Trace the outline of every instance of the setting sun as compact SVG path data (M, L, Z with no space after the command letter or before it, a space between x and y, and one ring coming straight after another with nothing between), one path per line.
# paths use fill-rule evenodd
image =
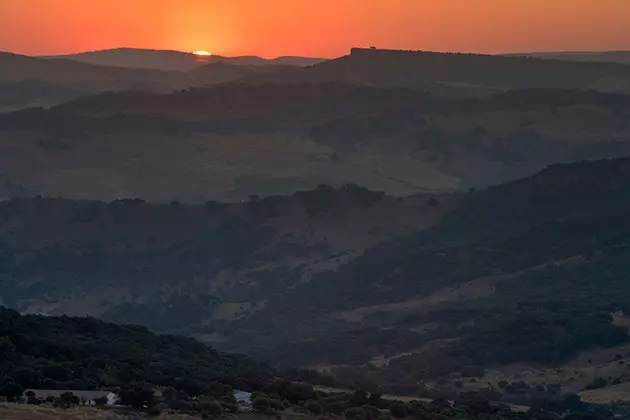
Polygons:
M199 56L211 56L212 54L212 53L205 51L200 50L193 52L194 55Z

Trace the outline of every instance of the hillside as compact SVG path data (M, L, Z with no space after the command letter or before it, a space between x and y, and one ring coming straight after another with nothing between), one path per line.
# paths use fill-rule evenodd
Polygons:
M196 203L212 200L235 201L248 199L250 195L286 194L324 184L336 187L351 183L397 196L483 187L529 175L552 163L630 155L630 96L589 91L554 89L519 89L482 98L454 99L435 97L411 89L363 87L333 83L292 85L228 83L166 94L132 91L95 95L78 99L48 110L35 109L0 115L0 163L5 179L36 194L81 199L113 200L122 197L140 197L152 202L178 201ZM229 78L232 72L224 63L197 70ZM233 67L248 72L248 67Z
M167 72L152 70L144 70L86 64L64 59L46 60L3 52L0 52L0 82L7 83L30 81L47 82L70 88L96 91L101 90L116 90L134 88L151 88L165 82L172 75Z
M213 381L231 385L270 378L275 373L269 367L240 356L222 354L193 339L173 336L158 336L141 327L107 323L90 318L46 317L29 315L24 316L0 306L0 351L2 355L0 383L4 385L13 381L23 388L48 389L73 389L77 390L122 387L144 382L159 386L172 386L195 395L208 391Z
M353 48L349 55L315 65L308 76L313 80L342 82L384 87L403 86L425 89L431 85L440 85L453 88L467 89L471 92L485 93L512 88L531 87L548 88L591 89L614 92L630 92L630 67L617 63L580 62L542 59L525 57L480 55L476 54L452 54L433 52L386 50Z
M141 69L148 69L168 71L190 71L204 65L204 61L187 52L168 50L158 50L127 48L117 48L115 49L82 52L74 54L47 56L38 56L37 59L46 59L55 60L62 59L69 60L81 63L103 66L123 67Z
M431 206L429 195L397 199L352 186L336 190L326 187L285 197L273 197L236 204L209 203L197 206L177 204L154 205L138 200L120 200L109 203L36 198L0 202L0 260L0 302L27 312L99 316L116 321L140 323L161 331L190 331L191 327L215 319L230 319L257 312L271 296L311 278L315 273L341 265L374 244L412 229L423 229L437 222L449 208L447 198L442 206Z
M590 382L605 374L605 385L629 382L630 342L627 335L630 291L627 286L630 195L630 158L551 166L536 175L484 190L448 195L426 195L397 199L350 186L338 191L323 186L314 191L235 204L209 203L205 206L151 205L135 199L106 203L43 199L12 200L0 204L1 259L0 292L4 304L28 312L89 314L112 320L145 324L157 330L192 334L225 350L254 354L278 366L300 365L332 372L343 380L378 384L394 393L449 394L490 387L517 404L558 389L573 393L586 389ZM512 394L505 385L525 381L529 391Z
M563 52L538 52L514 54L508 54L505 56L513 56L534 57L538 58L570 61L591 62L605 62L626 64L630 64L630 51L567 51Z
M0 83L0 112L9 112L21 109L33 107L44 107L56 105L82 96L85 93L76 89L65 87L51 83L34 81L23 81L11 83Z
M118 48L114 49L83 52L74 54L38 57L48 59L66 59L78 62L103 66L111 66L184 72L193 70L209 63L221 63L238 66L270 66L282 65L303 67L316 64L325 60L320 58L296 57L282 57L267 59L255 56L247 56L227 57L216 55L205 57L197 57L190 53L181 51L157 50L130 48Z
M273 371L265 365L253 362L244 357L219 353L192 339L173 336L158 336L141 327L106 323L90 318L24 316L0 306L0 353L0 396L8 402L0 401L0 414L3 419L25 420L158 418L162 419L227 418L247 420L257 420L274 416L280 420L310 420L325 415L329 418L378 418L389 420L395 418L468 420L489 417L498 420L545 420L566 414L578 419L609 420L629 411L626 404L595 405L583 402L575 394L555 395L527 412L521 407L512 407L492 400L482 393L470 393L454 402L439 398L432 401L380 395L378 391L369 392L320 387L316 389L311 384L272 377ZM79 391L95 389L118 392L115 406L105 405L107 400L96 399L96 407L82 406ZM42 387L60 390L60 396L39 400L33 391L26 391L27 398L22 399L23 391ZM233 389L251 391L251 410L238 404ZM284 372L293 376L301 372Z
M268 360L301 363L356 378L358 366L362 366L363 376L399 389L424 389L416 382L447 376L451 381L433 383L433 389L454 392L472 376L483 378L463 388L489 386L502 392L497 383L526 380L529 386L544 383L543 390L551 385L575 392L582 390L598 375L605 375L604 383L624 383L630 379L625 363L630 355L626 330L629 294L627 278L630 196L630 158L553 166L532 177L462 196L456 209L446 215L438 225L404 238L380 243L335 271L318 275L314 279L266 302L265 308L252 317L217 330L220 335L236 330L225 347L267 355ZM518 402L518 393L509 398Z

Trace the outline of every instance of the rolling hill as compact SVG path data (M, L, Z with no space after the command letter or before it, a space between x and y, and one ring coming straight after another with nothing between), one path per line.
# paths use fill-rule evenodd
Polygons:
M248 199L250 195L289 194L298 189L311 189L322 183L337 187L351 183L396 196L482 187L525 176L557 162L630 155L630 96L577 90L549 89L518 89L481 98L456 99L435 97L409 88L381 88L332 83L296 85L228 83L165 94L131 91L84 97L48 110L34 109L0 115L0 160L4 178L38 195L84 199L111 200L127 197L140 197L153 202L179 201L197 203L209 200L234 201Z
M319 63L294 78L301 81L318 82L337 82L386 87L398 87L403 86L453 96L474 96L493 93L499 90L528 87L547 88L591 89L612 92L630 92L630 66L618 63L581 62L510 56L497 56L474 54L454 54L433 52L388 50L353 48L349 55Z
M313 280L265 302L265 308L237 324L238 334L230 334L230 342L238 349L267 355L271 360L291 361L353 377L360 365L364 375L402 389L432 378L448 377L452 381L432 383L438 389L468 388L527 379L528 383L555 383L574 393L587 388L593 378L606 372L605 385L630 380L624 361L630 354L627 331L628 296L627 267L628 229L630 158L552 166L529 178L461 195L454 210L446 214L439 224L401 239L382 242L336 270L316 276ZM218 327L219 336L228 331Z
M23 316L0 305L0 350L3 354L0 381L3 385L17 382L22 388L47 389L67 389L80 390L121 387L125 388L138 383L148 383L157 386L173 386L196 395L209 390L213 381L231 385L264 379L271 379L274 372L270 367L244 357L220 353L193 339L173 336L159 336L142 327L107 323L92 318L46 317L30 315Z
M188 206L175 203L159 206L132 199L107 203L43 199L10 200L1 204L0 295L4 304L27 312L89 314L120 322L141 323L157 330L191 334L224 350L254 354L278 366L298 365L329 372L346 381L378 384L394 393L455 395L466 390L494 389L510 401L523 403L539 392L579 392L604 373L604 386L630 382L626 361L630 357L627 276L630 198L630 158L554 165L530 177L478 191L443 195L420 195L400 200L352 186L337 191L326 187L285 197L253 199L247 203Z
M84 52L74 54L50 56L41 56L36 58L55 59L66 59L83 63L105 66L111 66L170 71L190 71L210 63L220 63L238 66L295 66L304 67L313 65L326 60L321 58L295 57L281 57L270 59L266 59L256 56L247 56L227 57L216 55L205 57L197 57L191 53L180 51L127 48L114 49Z
M55 84L70 88L96 91L101 90L119 90L133 88L152 88L165 82L172 74L155 70L144 70L86 64L64 59L52 60L39 59L22 55L0 52L0 83L29 81L46 82Z

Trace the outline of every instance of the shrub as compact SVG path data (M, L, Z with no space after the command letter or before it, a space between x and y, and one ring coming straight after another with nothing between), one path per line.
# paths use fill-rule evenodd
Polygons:
M396 418L402 418L406 417L409 413L409 409L408 409L407 405L401 402L396 402L390 406L389 410L392 416Z
M321 404L318 403L313 401L310 401L305 404L305 408L310 412L317 415L320 415L324 413L324 409Z
M271 408L271 401L265 394L264 396L258 395L252 402L252 408L256 411L262 413L263 413L269 408Z
M597 377L593 379L594 380L585 387L589 390L602 388L607 385L607 380L602 377Z

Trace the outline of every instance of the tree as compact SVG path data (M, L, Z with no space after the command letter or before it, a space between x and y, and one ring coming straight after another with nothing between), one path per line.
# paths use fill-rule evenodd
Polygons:
M324 413L324 409L321 404L318 403L314 401L310 401L305 404L305 408L315 415L320 415Z
M154 405L153 406L149 408L148 413L149 411L149 416L153 417L157 417L161 415L161 413L167 409L168 407L166 404L162 403Z
M71 392L65 392L60 395L60 396L58 400L59 405L64 408L69 408L73 406L79 405L80 401L79 397L78 397Z
M13 343L9 338L4 337L0 337L0 360L5 361L9 361L13 359L17 354L15 345Z
M362 406L368 403L368 397L366 392L358 390L353 393L353 394L350 399L350 405L354 407Z
M396 418L402 418L406 417L409 412L407 405L401 402L396 402L390 406L389 410L392 416Z
M252 408L256 411L261 413L265 413L266 409L271 407L271 402L269 398L265 395L261 395L257 395L255 399L253 399L252 404Z
M205 415L213 418L219 416L223 411L221 403L212 397L203 396L199 398L199 410Z
M129 406L139 409L145 409L153 407L157 402L151 385L147 384L138 384L133 387L125 389L120 393L120 397L122 405Z
M170 386L167 387L162 390L162 397L167 401L171 401L175 399L177 395L177 390L174 388Z
M352 407L347 409L345 413L345 417L349 420L361 420L365 418L365 413L360 408L356 407Z
M595 378L594 378L591 383L589 383L585 388L589 390L602 388L606 386L607 385L607 381L603 377L599 376Z
M336 414L338 415L344 413L347 408L347 406L344 402L340 401L332 401L325 404L324 408L326 412Z
M24 390L21 385L14 382L9 382L5 384L0 389L0 396L3 396L7 398L7 400L12 402L18 400L22 397Z

